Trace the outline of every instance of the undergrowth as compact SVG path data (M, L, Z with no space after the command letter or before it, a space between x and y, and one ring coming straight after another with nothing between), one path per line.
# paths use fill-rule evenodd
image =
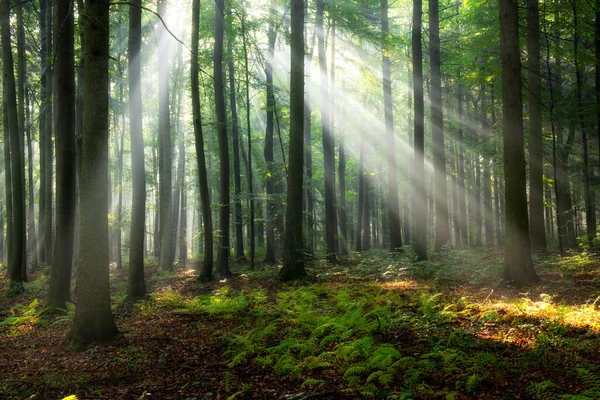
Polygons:
M207 285L201 295L185 295L172 284L174 274L161 273L152 278L151 285L162 288L137 305L142 316L161 318L166 314L200 317L198 324L219 320L228 322L231 330L219 332L218 338L225 347L224 362L228 370L225 389L234 398L242 398L253 390L248 382L234 382L234 377L267 374L294 382L305 391L324 392L333 380L351 395L385 398L489 398L491 392L511 399L520 396L539 399L600 399L600 373L595 355L600 353L600 315L598 293L590 292L583 302L569 302L544 286L525 288L523 292L505 290L502 281L502 259L498 252L485 249L447 250L444 255L425 262L415 262L411 251L399 256L373 251L356 255L351 264L333 267L319 264L312 268L313 276L301 284L273 286L276 268L245 272L239 279L243 284L224 283ZM14 306L0 323L0 330L19 335L34 326L68 325L75 309L71 305L64 315L49 320L38 300ZM543 256L535 261L545 271L557 271L567 284L572 277L597 272L596 262L592 254L582 253L573 257ZM130 346L119 351L115 362L133 371L136 365L151 362L150 356L142 347ZM114 309L126 300L125 292L121 290L113 298ZM543 371L556 371L550 377Z

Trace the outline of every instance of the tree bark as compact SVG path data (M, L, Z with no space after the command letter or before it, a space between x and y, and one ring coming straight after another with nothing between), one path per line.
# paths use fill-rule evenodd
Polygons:
M10 9L8 0L2 0L0 9L4 79L4 95L8 120L8 128L10 145L12 212L11 246L9 264L10 291L14 293L22 293L24 280L23 271L25 265L24 254L25 244L25 213L24 180L22 164L22 150L19 145L19 134L16 87L10 33Z
M400 218L398 194L398 187L396 165L396 156L392 89L392 85L390 69L390 50L388 41L389 29L388 4L388 0L381 0L382 24L382 67L385 121L385 141L387 149L386 153L387 159L387 216L389 223L389 248L391 252L396 252L401 251L402 247L401 227Z
M529 214L531 246L533 252L545 250L546 246L544 219L543 176L543 153L541 83L540 60L540 32L538 0L527 0L527 46L528 60L527 64L528 74L529 102L529 164L530 178L529 187L530 197Z
M284 248L284 259L283 266L279 273L281 280L292 280L300 278L306 275L304 267L304 256L302 204L304 147L303 139L304 127L304 55L304 0L291 0L291 43L290 106L290 136L289 155L286 222Z
M158 62L159 82L159 108L158 112L159 148L159 162L160 230L160 259L159 264L162 270L173 270L173 215L172 192L172 168L171 145L171 131L169 99L169 34L160 22L157 29L159 41L159 58ZM157 6L159 14L166 15L166 0L158 0Z
M528 228L524 144L521 87L521 70L518 28L518 2L514 0L499 0L500 20L500 43L502 70L502 84L503 113L505 194L506 204L506 234L504 270L504 279L516 286L520 286L538 281L538 277L533 266Z
M334 164L335 154L330 122L328 83L325 42L324 21L324 9L325 5L324 0L317 0L316 20L317 38L321 83L320 87L321 101L321 115L323 147L325 191L325 233L326 255L327 261L333 263L337 262L336 255L335 188L335 168Z
M73 256L75 211L76 207L76 153L75 130L75 86L74 63L74 29L73 2L56 2L54 6L57 19L63 23L54 25L54 40L56 47L56 54L54 62L55 69L54 73L56 97L56 123L55 127L57 156L56 220L57 233L50 279L48 299L48 307L66 309L66 304L70 297L70 287Z
M236 255L237 261L241 263L245 262L242 214L242 205L241 198L242 194L241 187L241 173L240 169L239 130L236 98L235 77L235 72L233 58L232 43L230 38L229 43L229 58L228 62L229 72L229 85L232 131L233 157L234 171L234 203L236 247Z
M31 95L28 88L25 89L26 109L26 116L25 120L26 126L26 133L28 153L28 180L29 188L28 192L29 196L28 201L29 214L28 225L28 252L31 258L30 265L31 270L34 271L38 269L37 237L35 223L35 187L33 173L33 148L31 134L31 121L32 119L30 113Z
M46 263L52 265L53 261L53 241L54 229L53 206L53 193L54 189L53 178L53 143L52 139L54 126L53 125L53 65L48 60L52 59L54 55L53 46L53 11L52 3L48 2L46 10L46 48L47 52L46 73L45 122L45 139L44 148L45 168L43 173L45 177L45 188L44 192L45 198L44 204L45 208L44 213L45 218L44 225L43 244Z
M109 47L109 0L86 0L85 13L89 17L86 24L84 63L86 67L84 82L84 130L82 148L81 211L81 232L77 287L78 295L74 323L66 338L74 346L86 345L98 341L111 342L118 333L111 311L109 280L108 217L108 107L109 73L108 69Z
M435 252L441 251L443 247L447 245L450 240L450 232L448 210L446 174L446 159L445 155L442 96L441 77L441 67L439 21L439 0L429 0L430 63L431 67L431 115L433 150L434 174L435 227L435 243L434 248Z
M3 263L8 265L12 259L12 231L13 231L12 182L10 148L10 131L8 115L7 102L4 98L2 102L3 112L3 124L4 130L3 137L4 141L3 145L4 163L5 169L4 173L5 183L6 213L6 230L5 245L6 251L3 258Z
M215 102L217 123L217 133L219 146L220 176L220 193L219 216L220 229L219 242L217 257L217 272L225 277L231 275L229 267L230 245L230 176L229 157L228 138L226 124L226 118L223 75L223 53L224 31L224 0L216 0L215 29L214 65L213 73L214 81Z
M276 263L276 251L275 234L276 222L275 224L277 202L274 182L276 173L276 168L274 158L274 106L273 67L272 63L276 38L276 31L271 21L268 30L268 50L266 58L265 74L266 76L266 100L267 104L266 115L266 126L264 148L263 153L267 170L266 179L266 205L267 211L266 248L265 263L272 264ZM274 20L275 16L275 11L273 3L271 9L271 19Z
M191 89L193 120L197 165L199 180L199 187L203 221L204 239L204 254L200 278L203 281L211 280L213 268L213 245L212 218L210 202L203 134L202 129L202 123L201 108L199 92L199 69L198 60L199 32L200 0L193 0L192 7L192 29L191 46L193 59L191 63Z
M46 196L45 192L46 188L45 175L46 166L45 151L46 133L45 129L47 93L46 95L47 79L47 63L46 24L47 4L46 0L40 0L40 54L41 58L40 63L41 82L40 86L41 102L39 116L39 142L40 163L39 167L40 173L39 210L38 236L39 244L39 259L42 263L46 262L45 249L45 241L44 237L45 231L45 206Z
M141 48L141 0L132 0L129 10L128 66L129 72L129 107L132 177L132 204L130 234L130 263L128 273L128 296L132 299L139 299L146 295L146 288L144 276L144 247L146 191L144 152L141 68L141 60L140 56Z
M360 145L359 166L358 189L358 210L357 219L356 242L356 252L362 252L363 250L362 234L363 228L363 216L365 208L365 181L364 160L365 146L364 142L364 138L361 137Z
M414 109L414 157L413 186L415 191L413 200L414 228L414 241L415 251L420 261L427 260L427 200L425 184L424 163L424 102L422 52L421 34L422 20L422 0L414 0L413 6L412 47L413 73Z
M579 51L579 34L578 11L575 0L570 0L572 7L573 13L574 35L573 39L574 45L574 63L576 78L576 90L577 114L582 137L583 157L583 163L582 167L583 171L584 187L584 198L586 217L586 234L587 244L591 249L594 245L594 240L596 236L596 226L595 207L591 183L594 171L590 169L588 141L582 97L583 77L582 66L580 62Z
M487 247L494 247L494 219L492 207L492 195L490 163L490 156L487 150L489 146L487 145L490 139L490 129L487 117L487 105L485 89L485 85L481 84L480 92L481 94L481 112L482 138L484 145L482 157L483 163L482 167L483 205L484 231L485 243Z
M245 67L246 101L246 119L247 131L248 147L247 151L248 157L248 193L249 197L250 219L250 266L252 270L254 269L255 243L255 209L253 189L252 146L251 112L250 93L249 66L248 53L246 35L245 11L242 16L242 39L243 43ZM245 9L243 1L242 2L242 9Z

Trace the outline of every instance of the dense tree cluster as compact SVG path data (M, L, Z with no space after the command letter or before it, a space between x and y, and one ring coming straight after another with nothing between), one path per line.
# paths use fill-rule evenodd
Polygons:
M337 264L353 252L381 246L393 253L412 250L419 261L450 247L483 246L505 248L505 280L519 286L537 281L531 252L597 246L596 197L600 155L600 5L581 0L427 1L349 0L217 0L213 2L156 0L51 2L2 0L0 8L3 70L3 193L0 206L0 249L13 294L20 294L29 272L49 267L48 307L63 310L72 297L71 280L76 277L77 314L69 338L75 344L112 339L117 331L110 310L109 267L128 268L128 296L134 300L145 296L144 263L154 259L164 271L186 266L187 260L200 255L199 279L231 275L230 263L282 263L280 277L285 280L306 276L306 262L317 257Z

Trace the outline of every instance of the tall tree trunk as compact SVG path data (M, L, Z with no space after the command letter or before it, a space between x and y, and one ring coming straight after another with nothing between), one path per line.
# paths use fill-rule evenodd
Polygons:
M77 0L77 4L80 45L79 58L79 64L77 67L76 90L76 114L75 131L77 155L76 154L77 176L76 215L75 220L74 255L74 265L78 266L79 241L81 224L80 201L80 187L82 164L82 146L83 124L83 81L84 71L83 58L85 38L84 32L85 30L84 0Z
M370 211L371 205L370 186L370 182L369 178L365 175L363 183L363 213L362 217L363 221L363 237L362 242L363 246L363 250L369 250L371 247L371 234Z
M29 208L28 231L28 252L31 258L30 265L32 270L37 270L38 266L37 237L35 223L35 189L33 173L33 159L34 159L31 135L31 121L32 119L30 113L31 95L28 88L25 89L26 107L26 117L25 121L26 125L26 133L28 153L28 180L29 188L28 192L29 196L28 206Z
M253 189L252 147L252 134L250 114L251 110L250 97L249 62L246 35L245 11L242 15L242 36L244 52L245 68L246 100L246 119L247 131L248 147L247 151L248 157L248 167L249 171L248 176L248 190L250 214L250 257L251 269L254 269L255 243L255 209ZM245 10L244 4L242 0L242 8Z
M46 196L45 192L46 188L45 176L46 164L45 151L46 133L45 129L47 93L46 94L47 82L47 61L46 24L47 4L47 0L40 0L40 51L41 81L40 89L41 97L41 102L39 116L39 140L40 166L39 165L40 175L39 206L39 229L38 238L40 243L39 248L39 260L43 263L47 262L45 252L45 206Z
M228 63L229 69L229 82L231 116L232 130L233 157L234 171L234 208L235 218L236 254L237 261L241 263L245 262L242 214L241 189L240 155L239 144L239 130L236 99L235 76L235 72L233 59L232 42L230 38L229 43L229 59Z
M54 191L53 176L53 143L52 139L54 126L53 125L53 66L49 60L52 60L54 56L53 45L53 11L52 2L48 2L46 10L46 48L47 52L46 73L45 122L45 141L44 145L45 163L45 168L43 173L45 177L45 199L44 204L45 208L44 213L45 218L43 240L45 258L45 262L51 265L53 262L53 241L54 229L53 206L53 195Z
M450 232L448 210L446 174L445 147L444 143L442 93L441 82L441 63L440 48L439 25L439 0L429 0L430 63L431 65L431 117L433 146L434 180L435 220L435 240L434 251L439 252L450 240Z
M54 34L56 49L56 56L54 62L55 71L53 76L55 80L56 102L56 118L57 180L56 204L57 214L56 225L57 233L48 294L48 307L66 309L66 303L70 298L70 288L74 239L74 230L76 199L76 153L75 130L75 86L74 63L74 29L73 2L58 2L54 5L56 18L63 23L54 25Z
M129 254L130 262L128 273L128 296L132 299L139 299L146 295L146 288L144 276L144 247L146 191L144 152L142 95L141 78L141 41L142 37L141 30L141 0L132 0L129 10L128 67L129 73L129 108L130 130L132 175L132 204L130 234L130 250Z
M4 75L3 79L4 85L4 95L8 120L8 129L10 137L10 148L12 199L12 215L11 246L9 262L10 291L14 293L22 293L24 280L23 271L25 264L24 256L25 236L25 213L24 180L22 165L22 151L20 147L17 105L16 87L10 33L10 9L8 0L2 0L0 14L1 19L0 24L2 39L3 63Z
M16 5L17 27L17 98L18 100L17 105L19 133L19 147L21 154L21 163L23 182L22 194L24 201L26 197L25 190L25 145L24 141L25 135L25 89L26 71L25 48L25 37L23 17L23 3L19 1ZM22 250L23 256L22 277L23 281L27 281L27 240L25 240L25 245Z
M122 204L123 206L123 174L124 162L123 164L124 152L125 120L124 116L125 112L123 108L124 100L123 80L119 79L118 85L119 99L118 113L114 111L114 121L115 129L114 133L115 143L115 149L117 165L117 186L118 190L117 199L117 217L115 235L116 233L116 265L119 270L123 268L122 259L122 241L123 219ZM122 45L123 41L121 37L121 30L117 33L118 50L119 54L123 53ZM120 61L116 63L119 76L124 76L123 66Z
M539 280L533 266L528 228L524 144L521 89L521 71L518 29L518 4L516 0L499 0L500 18L500 44L502 68L502 82L504 148L504 161L506 212L506 240L504 270L504 279L518 286L534 282Z
M457 173L458 175L458 154L457 145L455 142L452 147L453 151L453 157L454 161L452 164L455 170L451 177L452 193L453 219L454 237L454 241L455 247L460 247L461 243L460 217L459 198L459 191Z
M467 209L465 179L465 159L464 155L465 151L464 136L464 129L462 125L463 113L463 96L462 87L459 83L457 92L458 112L459 123L458 132L459 149L458 164L458 191L459 215L461 235L461 241L460 246L467 246L469 237L468 232Z
M364 161L365 149L364 138L361 136L360 143L359 168L358 189L358 210L357 219L356 242L356 251L359 252L363 251L362 235L363 227L363 216L365 208L365 180Z
M306 180L308 183L305 187L306 215L306 250L308 254L314 254L315 247L314 222L314 217L315 213L314 208L313 183L312 154L312 112L311 93L312 81L310 71L310 67L312 63L316 37L316 27L313 31L311 43L305 56L305 62L309 67L309 71L306 77L304 111L304 136L305 158L305 168ZM306 0L305 8L308 8L308 1Z
M81 187L81 232L77 287L78 293L74 323L67 337L70 343L79 346L98 341L111 342L118 333L111 311L109 280L108 235L108 188L107 184L108 168L108 105L109 73L108 69L109 47L109 0L87 0L84 13L88 16L86 26L84 63L86 67L84 82L84 126Z
M413 225L412 225L411 202L408 197L405 202L403 213L403 221L404 239L405 243L411 244L413 241L411 236ZM413 102L413 87L412 74L409 66L407 72L408 89L407 92L407 101L408 117L407 126L412 126L414 117L412 112ZM412 178L414 161L413 156L409 156L406 161L406 171L412 183ZM412 147L414 142L414 136L409 131L408 136L408 142L410 147ZM409 51L407 48L407 57L409 57Z
M483 164L482 172L483 188L483 204L484 230L485 242L487 247L494 247L494 219L492 207L492 195L490 163L489 153L485 150L482 156ZM485 85L483 83L480 88L481 98L481 113L482 135L484 145L484 149L489 148L487 144L490 139L490 129L487 117L487 105L485 89Z
M594 41L595 45L595 86L596 104L597 136L600 141L600 0L596 0L595 23L595 37ZM599 146L599 161L600 159L600 144Z
M338 215L340 234L340 254L346 256L349 254L348 227L348 216L346 201L346 167L345 138L344 140L345 134L344 130L348 127L346 124L340 128L339 141L339 158L338 173L340 197L339 204L339 211ZM342 120L344 120L347 114L343 112Z
M412 45L413 75L414 107L414 160L413 183L415 192L413 202L414 226L414 241L415 251L419 260L427 260L427 200L425 184L424 163L424 103L422 53L421 31L422 21L422 0L414 0L413 6Z
M304 261L303 225L302 208L304 145L303 141L304 125L304 51L304 0L291 0L291 40L290 44L291 52L290 93L290 134L289 155L286 222L284 248L284 259L283 266L279 273L280 278L284 280L292 280L305 276Z
M576 90L577 112L582 136L583 160L584 198L586 217L586 235L588 246L592 249L596 235L596 226L595 207L591 185L593 173L589 165L589 153L587 132L585 124L585 118L583 106L582 93L583 81L582 74L582 67L579 56L579 34L578 11L575 0L570 0L572 7L573 13L574 35L573 39L574 45L574 64L576 76Z
M402 243L398 193L398 187L396 165L396 155L394 125L392 86L390 68L390 61L389 37L388 0L381 0L382 22L382 68L383 84L385 119L385 132L387 152L387 206L390 235L390 252L396 252L402 250Z
M335 168L334 164L335 154L330 122L328 83L325 42L324 21L324 10L325 4L324 0L317 0L316 23L319 60L321 83L320 87L321 93L321 115L323 147L325 191L325 233L326 255L327 261L333 263L337 262L336 255L335 189Z
M546 244L544 221L543 176L543 149L542 126L541 80L540 63L540 32L538 0L527 0L527 46L528 60L527 64L528 74L529 102L529 162L530 180L529 184L530 200L529 210L530 224L530 234L532 251L545 250Z
M159 48L159 58L158 62L159 78L159 106L158 115L159 121L158 125L159 135L159 169L160 221L160 258L159 265L164 270L173 270L173 217L172 190L171 127L169 105L169 34L160 22L158 26ZM166 15L166 0L158 0L158 12L162 15Z
M274 157L274 104L273 71L273 64L272 64L276 39L276 30L274 26L274 22L270 22L268 30L268 50L266 60L265 72L266 78L266 100L267 104L266 115L266 126L264 148L264 157L267 170L266 179L266 207L267 211L266 248L265 263L272 264L276 262L276 237L275 233L276 225L275 221L276 217L277 199L276 200L275 183L276 169ZM274 4L271 5L271 20L275 19L275 11Z
M192 29L191 46L193 58L191 65L191 89L193 120L197 165L199 180L199 188L202 211L204 238L204 255L200 278L203 282L212 279L213 263L213 247L212 216L211 212L204 143L202 128L202 122L200 98L199 93L199 67L198 60L199 32L200 0L193 0L192 7Z
M182 116L183 111L185 108L186 97L183 97L183 92L178 85L178 113L177 120L178 142L178 159L177 188L178 194L176 212L173 218L178 221L177 228L175 233L177 245L175 252L178 253L179 258L178 262L181 268L185 269L186 265L187 255L185 227L187 223L186 219L187 215L186 204L186 183L185 179L186 175L186 159L185 134L183 125L184 123ZM180 51L178 74L182 78L183 70L183 65L181 61L181 53Z
M213 75L215 78L214 83L215 101L217 124L217 131L219 147L220 173L220 190L219 213L220 233L217 257L217 272L224 276L232 275L229 268L230 244L230 176L229 157L228 138L226 124L226 117L224 93L223 68L224 18L223 12L224 8L224 0L216 0L215 29L214 65Z
M6 251L4 255L3 264L7 265L11 262L12 258L13 216L13 210L12 181L10 149L10 128L9 124L7 102L4 98L2 102L3 110L3 124L4 130L3 137L4 141L3 145L4 163L5 168L4 172L5 182L6 212L6 236L5 240L6 246Z

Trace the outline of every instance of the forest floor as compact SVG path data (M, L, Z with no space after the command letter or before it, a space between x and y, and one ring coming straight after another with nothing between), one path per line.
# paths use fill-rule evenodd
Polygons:
M277 281L277 266L259 266L255 272L236 264L233 277L204 284L197 281L194 264L168 274L149 265L147 279L151 295L137 304L125 303L126 272L111 268L113 309L121 335L113 345L97 344L78 352L64 344L74 314L71 305L64 316L49 317L42 306L47 293L48 271L33 274L25 295L14 298L0 297L0 399L58 399L75 394L80 399L240 399L244 398L291 399L391 398L404 399L600 399L600 256L585 252L565 256L547 255L535 258L541 283L520 290L501 283L502 255L490 249L453 250L431 261L415 263L411 254L392 256L378 250L352 256L340 265L310 264L308 279L291 285ZM6 289L7 281L0 280L0 292Z

